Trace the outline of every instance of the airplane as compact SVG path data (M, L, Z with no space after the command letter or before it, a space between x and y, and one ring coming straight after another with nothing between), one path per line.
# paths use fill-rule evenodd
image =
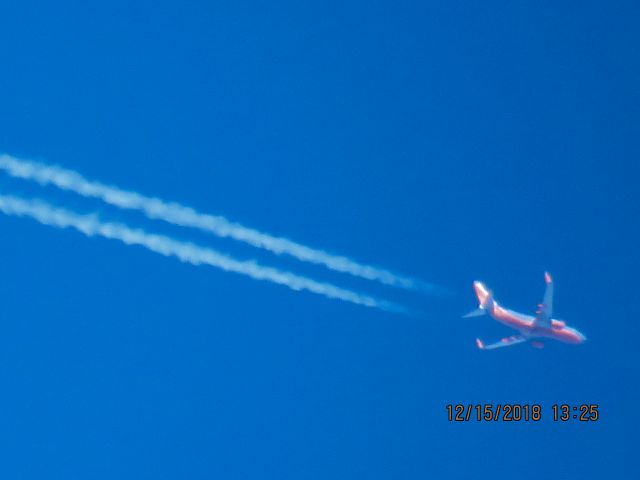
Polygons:
M568 327L564 321L552 319L553 283L551 275L545 271L544 276L546 287L542 303L538 307L535 316L525 315L505 308L498 304L494 298L492 293L482 282L474 281L473 285L479 304L479 308L463 316L463 318L477 317L487 314L499 322L519 331L519 334L506 337L497 342L490 344L486 344L477 337L476 342L477 347L482 350L489 350L529 342L536 348L542 348L544 345L540 339L548 338L571 344L580 344L586 341L586 336L574 328Z

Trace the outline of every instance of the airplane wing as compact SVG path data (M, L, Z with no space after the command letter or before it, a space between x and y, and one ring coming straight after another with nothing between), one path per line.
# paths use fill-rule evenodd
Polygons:
M553 297L553 284L551 275L547 272L545 272L544 277L545 279L546 287L542 303L538 305L534 321L536 325L548 328L551 328L552 309Z
M504 347L512 346L521 343L528 341L521 335L513 335L515 336L506 337L497 342L490 344L485 344L481 339L476 339L476 343L479 349L484 350L489 350Z

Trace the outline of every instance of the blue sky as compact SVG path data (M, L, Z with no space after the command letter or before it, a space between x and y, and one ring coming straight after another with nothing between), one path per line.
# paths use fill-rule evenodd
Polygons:
M0 296L1 466L3 478L26 478L444 478L570 478L635 477L639 472L634 440L638 425L638 220L640 46L635 2L481 2L150 2L23 2L0 5L0 152L62 165L93 178L221 215L258 229L442 285L453 293L445 298L397 291L188 230L174 228L68 194L0 176L0 192L42 198L71 209L155 231L409 305L423 314L408 318L303 293L203 266L194 267L119 243L46 227L25 219L2 216ZM590 342L580 347L552 344L539 351L525 345L494 352L477 352L473 338L498 339L509 331L486 318L462 320L458 316L475 306L470 282L481 278L511 308L530 312L542 296L544 269L552 271L557 282L555 313L586 333ZM454 424L447 422L445 404L456 403L599 403L602 417L598 423Z

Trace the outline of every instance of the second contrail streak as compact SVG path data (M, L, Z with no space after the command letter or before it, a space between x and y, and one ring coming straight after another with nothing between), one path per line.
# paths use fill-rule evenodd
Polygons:
M99 236L120 241L128 245L138 245L164 256L173 256L185 263L196 265L207 265L228 271L286 286L294 290L304 290L331 298L369 307L377 308L397 313L411 313L402 306L351 291L326 283L320 282L288 272L264 266L252 261L240 261L209 248L203 248L192 243L180 241L163 235L152 234L140 229L134 229L122 224L100 221L96 215L81 215L49 204L39 200L29 200L14 196L0 195L0 211L6 214L31 218L43 224L60 228L72 228L88 236Z
M306 262L323 265L329 269L400 288L420 290L437 293L438 287L419 280L397 274L387 270L359 263L347 258L309 247L285 238L275 236L232 222L221 216L205 214L177 203L169 202L86 179L78 172L32 161L18 159L12 156L3 154L0 158L0 168L12 176L37 182L43 185L51 184L61 189L74 192L85 197L97 198L107 203L121 208L141 211L149 218L162 220L175 225L196 228L223 237L228 237L277 254L285 254Z

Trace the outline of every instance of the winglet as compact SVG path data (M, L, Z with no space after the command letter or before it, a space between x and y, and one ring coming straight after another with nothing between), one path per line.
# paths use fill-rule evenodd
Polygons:
M544 275L545 283L549 284L552 283L552 278L548 271L547 273L545 270Z
M476 344L479 350L484 350L485 346L484 342L481 339L477 338L476 339Z

